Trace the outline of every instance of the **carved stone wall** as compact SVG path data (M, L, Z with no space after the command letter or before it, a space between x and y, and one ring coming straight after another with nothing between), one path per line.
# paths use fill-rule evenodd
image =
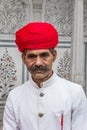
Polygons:
M2 126L2 121L4 105L8 94L10 90L17 86L21 84L29 78L29 76L25 66L23 64L21 59L21 55L17 49L17 48L14 42L15 38L14 34L16 30L31 21L45 21L50 22L57 28L59 35L59 44L57 48L58 54L57 58L53 66L54 71L60 76L69 80L70 80L71 74L71 43L72 33L73 27L72 29L73 19L73 15L75 0L1 0L0 3L0 76L3 75L0 79L0 126ZM87 0L84 0L84 43L87 44ZM86 70L85 83L87 87L87 60L84 64L84 69ZM85 92L87 91L85 86L84 88ZM87 54L83 56L85 57L85 60L87 55ZM87 53L87 48L86 51Z
M7 34L5 33L10 34L11 34L15 32L17 28L18 29L19 28L30 21L32 18L32 4L31 0L30 2L27 0L8 0L10 1L6 0L1 0L0 5L0 33L3 34Z
M72 32L72 26L73 14L73 10L74 0L47 0L45 3L45 10L43 7L44 19L43 17L44 21L47 21L53 23L58 30L59 34L59 35L66 36L71 36Z

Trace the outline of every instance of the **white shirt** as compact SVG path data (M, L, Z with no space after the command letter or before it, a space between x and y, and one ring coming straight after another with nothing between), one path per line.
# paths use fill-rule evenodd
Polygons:
M87 100L83 90L81 86L61 78L60 78L54 73L51 78L43 83L41 88L39 88L36 84L32 79L32 78L28 81L26 82L22 85L16 88L10 92L6 102L3 120L3 130L87 130ZM63 114L63 118L62 116Z

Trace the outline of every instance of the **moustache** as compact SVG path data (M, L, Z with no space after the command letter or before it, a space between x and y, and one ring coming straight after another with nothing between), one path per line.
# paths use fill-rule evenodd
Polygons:
M28 68L29 71L34 71L32 72L37 71L49 71L49 68L46 66L30 66L32 67Z

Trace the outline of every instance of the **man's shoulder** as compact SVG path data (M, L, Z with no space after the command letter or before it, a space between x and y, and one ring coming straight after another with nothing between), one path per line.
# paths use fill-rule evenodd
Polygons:
M71 92L74 96L75 94L78 95L82 93L84 93L83 86L79 84L69 80L64 79L60 77L58 78L58 82L63 89L63 91L66 90L64 91L69 91L70 94Z
M61 77L59 77L56 73L56 75L55 82L56 80L55 84L57 84L64 89L64 88L67 89L71 89L72 91L75 90L76 91L77 89L77 91L81 89L83 89L82 85L79 84L70 80L65 79Z
M25 90L26 91L27 86L29 86L29 81L24 82L23 84L19 85L11 90L9 93L10 96L13 96L16 95L14 96L22 94Z
M70 80L65 79L58 76L58 80L60 83L73 87L71 86L76 87L83 87L81 85L77 83Z

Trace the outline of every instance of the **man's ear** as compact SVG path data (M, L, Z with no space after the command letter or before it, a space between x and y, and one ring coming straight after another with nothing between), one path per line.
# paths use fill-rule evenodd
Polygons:
M53 56L53 60L54 62L57 56L57 51L55 49L52 54Z

